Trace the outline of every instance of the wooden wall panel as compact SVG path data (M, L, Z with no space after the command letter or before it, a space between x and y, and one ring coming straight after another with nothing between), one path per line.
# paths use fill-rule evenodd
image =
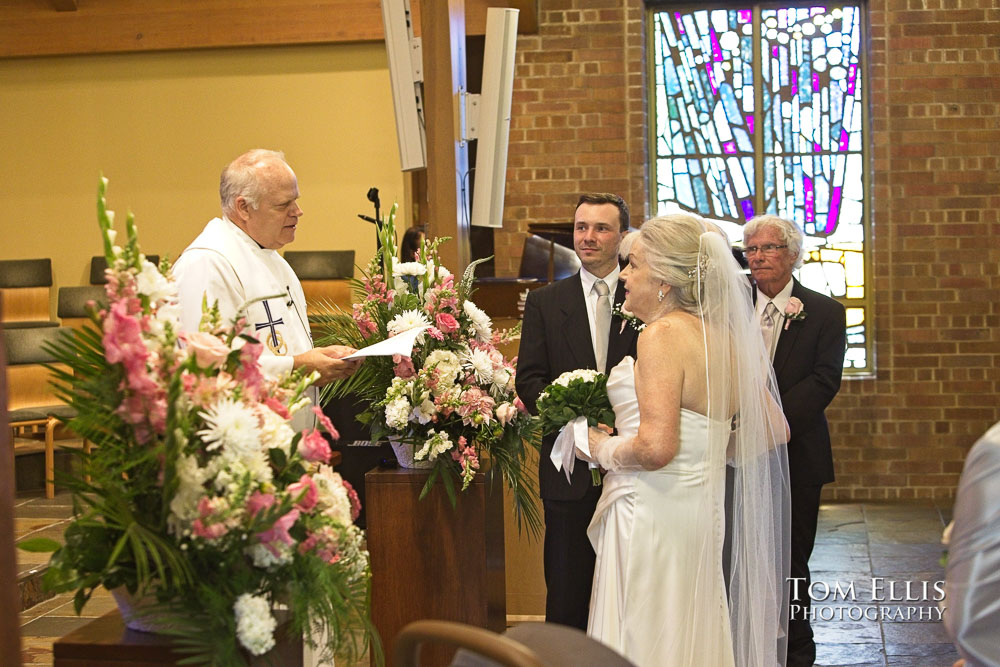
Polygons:
M58 11L51 0L0 0L0 57L18 57L267 45L313 44L337 42L379 41L383 39L380 0L272 0L265 4L254 0L206 0L179 2L175 0L80 0L75 11ZM467 34L484 34L486 9L491 6L507 6L520 8L519 33L537 32L537 0L467 0ZM419 1L412 0L415 29L419 35Z

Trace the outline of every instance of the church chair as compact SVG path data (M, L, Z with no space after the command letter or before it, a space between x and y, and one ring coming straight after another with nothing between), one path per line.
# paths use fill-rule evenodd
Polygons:
M105 256L92 256L90 268L90 285L104 285L107 281L105 271L107 268L107 262ZM150 255L146 254L146 259L157 266L160 260L158 255Z
M5 329L40 327L53 327L59 324L50 319L50 295L52 284L51 259L8 260L0 260L0 295L2 295L2 307L0 313Z
M397 667L419 667L420 646L427 642L438 642L459 648L449 667L635 667L632 663L613 650L575 628L549 623L524 623L513 626L501 635L485 629L460 623L436 620L422 620L411 623L404 627L395 640L394 663Z
M322 304L336 305L350 312L353 301L350 280L354 274L355 250L332 250L330 251L286 251L283 256L300 280L306 300L307 314L310 318L317 313Z
M13 440L12 457L17 455L19 449L24 453L36 452L43 443L45 460L44 467L46 498L54 498L54 444L57 425L75 416L74 411L55 395L51 382L51 372L44 364L51 364L63 370L70 370L65 366L53 364L55 358L42 346L47 342L54 342L68 329L52 327L48 328L16 329L5 331L3 336L7 362L6 375L8 392L7 397L8 418ZM79 441L85 452L89 452L89 442ZM45 438L40 443L39 436Z
M58 294L57 315L60 319L62 326L78 330L87 322L91 321L87 309L87 304L93 300L99 307L107 301L104 287L97 285L88 285L86 286L79 286L59 287Z

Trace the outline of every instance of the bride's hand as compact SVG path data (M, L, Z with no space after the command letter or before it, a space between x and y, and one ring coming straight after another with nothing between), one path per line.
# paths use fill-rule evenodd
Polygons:
M577 453L578 458L585 460L591 463L597 463L596 454L605 441L610 437L610 429L606 426L602 424L597 427L591 427L588 431L588 443L591 456L585 456L578 448Z

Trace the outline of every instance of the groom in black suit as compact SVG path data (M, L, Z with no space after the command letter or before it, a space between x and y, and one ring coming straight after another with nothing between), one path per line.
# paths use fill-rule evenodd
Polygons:
M792 222L773 216L758 216L744 226L744 246L755 288L754 298L765 344L771 356L784 411L791 433L788 450L791 491L791 588L787 667L809 667L815 663L815 645L808 615L810 607L808 562L814 545L822 485L835 480L830 435L824 411L839 390L846 347L845 308L832 298L804 287L791 276L794 268L801 265L804 254L802 233Z
M536 413L536 401L543 388L564 372L585 368L607 372L627 355L636 356L637 331L609 312L624 301L624 285L618 281L619 270L618 249L629 225L629 209L622 198L613 194L586 194L580 197L574 218L574 248L584 267L575 275L529 293L525 305L516 375L516 392L531 412ZM586 533L602 489L593 485L588 465L577 460L570 484L562 470L556 470L549 457L556 437L554 433L543 440L539 469L539 485L545 520L544 571L547 589L546 621L586 629L595 558L595 554Z

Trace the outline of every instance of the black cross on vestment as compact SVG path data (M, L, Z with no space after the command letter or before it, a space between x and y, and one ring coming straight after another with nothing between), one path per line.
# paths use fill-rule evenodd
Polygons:
M278 348L279 344L277 339L276 326L284 324L283 319L273 320L268 302L265 300L263 304L267 317L267 321L263 323L255 323L255 331L259 331L265 328L270 328L270 334L274 348Z

